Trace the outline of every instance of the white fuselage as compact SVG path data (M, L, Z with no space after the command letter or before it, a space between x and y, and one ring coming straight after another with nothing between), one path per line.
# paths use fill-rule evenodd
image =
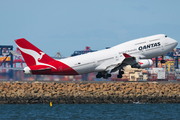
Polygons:
M107 66L109 66L115 64L121 63L121 58L123 53L125 53L131 56L136 57L136 59L148 59L162 55L166 54L167 53L177 46L177 41L164 35L165 34L159 34L161 35L156 35L148 37L137 39L120 44L111 48L98 51L81 55L67 58L63 59L60 59L59 61L64 63L74 69L77 73L82 74L88 73L91 72L97 72L105 70Z

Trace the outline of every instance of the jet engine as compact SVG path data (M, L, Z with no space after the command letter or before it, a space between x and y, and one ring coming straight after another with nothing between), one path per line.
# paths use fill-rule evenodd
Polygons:
M142 59L144 60L140 60L135 64L130 67L134 68L148 68L152 66L153 66L153 61L150 59Z

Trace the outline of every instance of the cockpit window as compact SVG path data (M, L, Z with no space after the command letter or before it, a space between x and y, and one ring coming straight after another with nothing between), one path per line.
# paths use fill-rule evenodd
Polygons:
M167 37L167 35L164 36Z

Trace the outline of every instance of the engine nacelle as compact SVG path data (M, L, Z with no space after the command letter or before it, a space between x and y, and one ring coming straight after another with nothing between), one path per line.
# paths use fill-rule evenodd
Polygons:
M138 63L135 64L130 67L134 68L148 68L152 66L153 66L153 61L150 59L145 59L143 60L139 60Z
M32 74L31 71L32 70L28 67L25 67L23 70L24 73L27 74Z

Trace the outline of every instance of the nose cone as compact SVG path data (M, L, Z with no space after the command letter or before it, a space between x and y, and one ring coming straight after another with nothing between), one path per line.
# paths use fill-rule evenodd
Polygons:
M169 44L170 44L175 48L178 44L179 43L175 40L171 38L169 38Z
M175 48L178 44L178 42L177 41L173 39L173 43L175 44Z
M175 48L178 44L178 42L176 40L172 39L172 43L174 43Z

